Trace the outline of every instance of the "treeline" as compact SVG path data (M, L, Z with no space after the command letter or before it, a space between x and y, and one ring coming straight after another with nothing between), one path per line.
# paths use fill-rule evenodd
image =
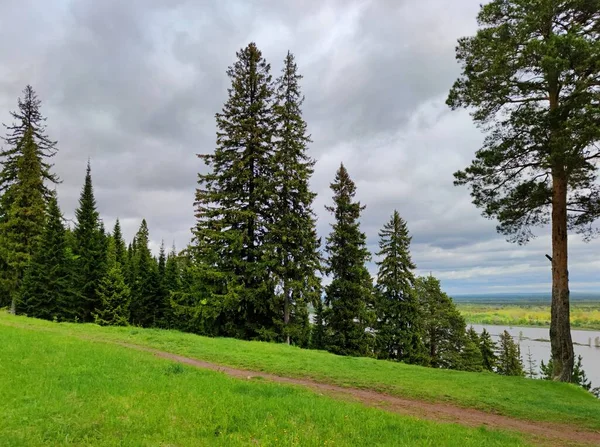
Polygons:
M66 227L53 186L60 180L53 174L51 160L57 151L56 143L48 138L38 99L30 85L25 90L1 152L0 201L0 251L2 299L14 312L51 320L178 329L199 334L288 343L328 351L342 355L367 356L434 367L476 371L488 370L507 375L524 375L519 349L509 336L496 346L488 335L466 330L466 322L434 276L415 277L410 251L411 238L405 221L396 210L379 233L378 270L375 282L366 267L371 258L359 221L365 207L355 199L356 186L342 163L331 184L332 202L326 207L335 219L322 251L313 208L315 197L309 186L315 162L307 153L311 141L302 113L301 77L292 54L287 53L280 76L273 80L269 65L253 42L237 53L237 60L226 72L232 82L223 109L216 114L217 144L213 153L199 155L207 167L198 177L192 242L183 251L166 254L164 243L157 258L150 252L148 227L144 220L133 240L126 246L118 219L113 229L107 232L97 210L89 162L73 227ZM324 274L330 281L323 288L321 280Z

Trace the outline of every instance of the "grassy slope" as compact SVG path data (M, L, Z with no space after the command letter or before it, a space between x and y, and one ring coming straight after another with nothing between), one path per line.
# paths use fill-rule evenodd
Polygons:
M114 446L161 445L193 446L204 445L353 445L430 445L491 446L524 445L517 435L418 420L320 396L298 387L235 380L219 373L187 367L140 352L114 345L97 343L51 332L38 332L0 325L0 434L0 446L76 445Z
M537 304L510 304L470 303L458 303L457 307L468 323L481 324L525 326L536 326L549 327L550 323L550 306ZM590 303L573 303L571 307L571 324L573 328L580 329L591 329L600 330L600 303L596 302Z
M225 339L214 339L171 331L125 328L104 328L92 325L60 324L0 313L0 326L10 324L71 334L139 344L217 363L293 377L307 377L340 385L376 389L395 395L439 401L448 401L467 407L472 407L531 420L566 422L586 428L600 429L600 401L574 385L510 377L503 377L488 373L471 373L433 369L363 358L340 357L325 352L305 350L283 345Z

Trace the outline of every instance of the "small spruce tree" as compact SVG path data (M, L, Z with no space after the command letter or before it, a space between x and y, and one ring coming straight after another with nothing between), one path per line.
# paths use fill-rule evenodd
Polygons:
M93 316L96 323L101 325L122 326L128 325L130 314L130 290L125 281L121 266L117 260L116 249L117 243L112 236L108 241L106 269L106 273L100 282L97 292L100 302L100 306L96 310Z
M505 330L500 337L498 349L498 363L496 372L501 375L512 376L525 376L525 370L524 372L519 345L514 341L512 336Z
M530 349L528 346L527 361L527 376L532 379L537 377L538 374L537 369L537 363L534 359Z
M463 362L461 358L461 352L465 343L466 335L466 324L464 319L456 308L451 298L441 290L440 281L431 275L417 278L415 288L419 305L419 313L423 328L423 339L427 353L426 358L426 364L436 368L461 369Z
M497 366L498 360L496 354L497 348L496 343L492 340L491 336L488 331L484 328L479 338L480 338L479 346L482 356L482 364L484 369L488 371L495 372Z
M371 259L366 244L366 236L360 229L359 215L365 207L353 200L356 193L356 187L342 163L330 188L334 191L334 206L325 206L334 215L335 221L332 225L332 231L328 237L326 247L327 254L326 273L331 276L331 282L326 288L325 303L329 308L323 313L328 333L326 343L328 349L337 354L358 356L368 354L372 348L372 337L367 332L367 328L371 327L374 319L372 314L373 292L372 280L365 263Z
M132 295L131 300L131 322L135 325L146 327L156 327L162 319L163 313L163 306L159 294L159 288L158 265L149 248L149 233L147 224L144 218L135 237L135 249L131 263L133 276L133 284L131 288Z
M390 220L379 233L380 238L379 245L380 251L376 254L382 258L377 264L379 268L376 285L375 306L377 321L375 325L376 331L376 354L379 358L400 360L410 363L421 363L424 353L424 347L421 341L421 330L418 312L418 304L414 289L415 278L413 272L416 267L412 261L410 253L410 238L406 223L395 210Z

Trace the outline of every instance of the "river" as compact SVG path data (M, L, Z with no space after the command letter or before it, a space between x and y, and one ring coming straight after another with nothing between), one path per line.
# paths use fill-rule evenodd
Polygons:
M529 352L531 352L532 358L537 364L539 373L539 366L542 359L546 364L550 356L549 329L545 328L531 327L516 327L472 324L475 329L480 334L484 327L491 334L494 341L497 341L500 334L506 329L520 345L523 360L526 371L528 367L527 357ZM582 355L582 365L588 379L592 381L592 386L596 387L600 386L600 331L572 330L572 337L574 344L575 356Z

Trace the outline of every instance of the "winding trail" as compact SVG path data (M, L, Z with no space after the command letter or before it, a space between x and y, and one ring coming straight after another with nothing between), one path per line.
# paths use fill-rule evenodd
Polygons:
M492 429L515 431L529 436L530 440L540 445L557 446L600 445L600 432L581 430L567 424L523 420L470 408L460 407L446 403L406 399L371 390L345 387L304 379L286 377L260 372L238 369L166 352L140 345L118 342L114 343L128 348L151 353L158 357L199 368L217 371L239 379L249 380L259 378L278 383L303 386L326 395L353 401L357 401L368 406L379 408L383 410L438 422L454 423L472 427L486 427Z

